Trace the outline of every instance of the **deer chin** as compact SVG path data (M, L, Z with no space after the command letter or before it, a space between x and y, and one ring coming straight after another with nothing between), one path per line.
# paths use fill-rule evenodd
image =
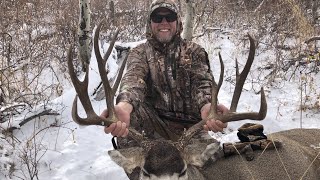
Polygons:
M140 176L140 180L188 180L188 179L187 175L186 175L182 177L177 173L176 173L172 175L165 175L157 177L157 176L153 175L147 176L149 177Z

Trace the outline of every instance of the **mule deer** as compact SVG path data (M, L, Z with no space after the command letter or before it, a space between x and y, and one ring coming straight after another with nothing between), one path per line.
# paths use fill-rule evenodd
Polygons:
M140 179L198 179L273 179L320 179L320 158L319 156L320 150L320 129L296 129L270 134L268 138L280 140L282 143L282 147L276 150L264 151L254 151L255 159L249 162L243 160L241 155L224 158L222 149L219 143L206 144L193 140L192 137L201 130L205 122L204 119L188 129L180 139L176 142L168 140L148 140L135 130L130 127L128 135L138 142L140 146L124 149L114 150L110 150L109 154L112 159L128 173L131 173L136 167L140 167ZM72 113L73 120L80 125L95 125L108 126L112 123L117 121L117 117L114 113L114 96L122 74L124 66L121 67L120 71L115 84L112 89L107 79L107 72L105 68L106 63L99 52L98 43L99 34L102 23L100 23L97 28L94 37L94 48L105 93L109 115L109 119L103 119L96 114L93 109L87 92L88 82L88 71L83 82L78 80L74 71L71 55L71 47L68 54L68 65L71 78L78 96L75 97L73 104ZM243 71L240 74L236 65L236 85L230 108L230 112L224 115L218 114L216 110L218 93L222 83L224 68L220 53L221 72L218 84L213 81L211 109L210 118L218 119L224 122L228 122L248 119L257 120L261 120L265 118L267 110L267 105L263 88L261 90L261 102L259 112L236 113L239 98L246 78L254 59L255 51L254 39L249 36L250 44L250 51L248 59ZM79 98L87 114L87 118L79 118L77 110L77 98ZM118 31L117 31L105 56L108 57L115 42Z

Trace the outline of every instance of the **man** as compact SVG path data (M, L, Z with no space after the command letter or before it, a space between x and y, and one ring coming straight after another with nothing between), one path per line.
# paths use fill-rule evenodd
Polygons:
M147 42L140 45L133 49L130 53L127 64L127 70L122 80L115 110L118 117L119 121L105 128L105 132L121 138L118 138L118 145L120 148L133 146L134 142L126 138L130 126L143 133L149 138L161 138L177 140L184 130L201 120L207 118L210 107L212 76L209 64L208 56L205 50L197 44L183 40L180 36L182 29L182 25L180 15L176 4L171 0L157 0L152 3L149 15L146 34ZM227 125L218 120L210 119L204 127L205 133L210 130L214 132L222 131ZM218 105L218 111L225 114L228 110L224 105ZM103 117L108 117L107 110L100 115Z

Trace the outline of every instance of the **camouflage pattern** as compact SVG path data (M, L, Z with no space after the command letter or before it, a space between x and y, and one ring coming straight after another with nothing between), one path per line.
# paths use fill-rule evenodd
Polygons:
M170 0L154 0L151 5L150 12L149 16L154 10L158 9L156 8L162 8L160 7L166 8L178 14L179 13L178 8L174 1Z
M156 41L154 37L153 36L151 29L151 22L150 17L153 11L157 9L158 8L166 8L172 11L177 14L178 19L177 20L177 30L176 35L174 38L173 42L177 41L182 38L180 36L180 35L183 29L180 12L178 10L178 6L171 0L154 0L151 5L150 10L148 14L149 18L147 20L146 32L146 36L147 40L151 42ZM152 44L156 46L157 46L157 44L156 42Z
M117 103L121 101L128 102L132 104L134 108L131 119L131 126L140 131L144 131L148 137L157 138L152 136L156 133L167 139L175 139L176 135L180 136L184 129L189 127L197 122L201 120L200 114L200 110L204 104L209 103L211 98L212 75L210 71L208 56L206 52L201 46L194 43L183 40L180 36L182 30L181 19L176 5L170 0L158 0L153 2L150 9L154 10L159 7L167 7L178 14L177 26L177 33L170 43L164 44L157 41L152 35L150 24L150 20L146 31L147 42L142 44L131 50L127 63L127 70L122 79L120 87L120 93L117 98Z

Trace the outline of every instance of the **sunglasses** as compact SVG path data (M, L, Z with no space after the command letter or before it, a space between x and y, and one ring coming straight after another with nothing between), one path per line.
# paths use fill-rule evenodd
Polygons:
M150 16L152 17L150 17L152 21L152 22L157 23L161 23L163 19L164 18L165 18L167 22L173 22L177 20L177 15L173 13L171 13L166 15L162 15L156 14Z

